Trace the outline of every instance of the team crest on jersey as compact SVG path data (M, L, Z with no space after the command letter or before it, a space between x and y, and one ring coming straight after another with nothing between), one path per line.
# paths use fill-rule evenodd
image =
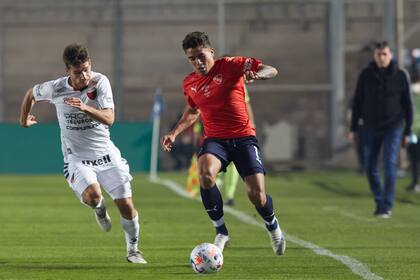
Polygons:
M213 79L214 82L219 85L222 83L223 79L222 75L221 74L217 74L219 75L216 75Z
M95 89L91 90L93 91L89 91L88 90L87 95L89 98L89 99L93 100L96 99L97 95L97 90Z

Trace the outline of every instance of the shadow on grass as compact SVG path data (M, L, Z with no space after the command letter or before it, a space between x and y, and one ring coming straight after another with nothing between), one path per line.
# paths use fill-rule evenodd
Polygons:
M418 206L420 206L420 202L417 202L409 198L404 197L402 198L398 198L398 196L395 200L400 203L404 204L408 204Z
M29 271L38 272L46 270L51 271L91 271L100 270L101 272L108 271L110 272L122 270L127 271L134 271L155 270L154 273L160 273L158 272L168 273L172 269L189 269L191 265L187 264L179 264L163 265L158 263L138 264L133 264L125 263L113 265L107 264L95 264L91 263L81 264L59 263L55 264L43 263L22 263L4 262L0 264L5 264L5 267L15 268L21 271Z
M364 193L360 193L355 191L346 190L344 186L340 183L336 182L327 182L315 181L311 183L320 189L325 191L331 193L341 196L350 197L359 197L357 198L364 197L370 197L370 195Z
M315 181L311 184L318 188L325 191L336 195L345 197L362 198L372 198L371 194L357 192L355 191L347 190L341 183L335 182L327 182ZM399 194L395 199L395 201L403 204L407 204L419 206L420 202L416 201L412 198L403 197L399 197Z

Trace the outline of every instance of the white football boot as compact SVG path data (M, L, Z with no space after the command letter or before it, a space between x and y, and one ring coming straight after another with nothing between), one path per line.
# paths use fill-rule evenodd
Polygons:
M284 236L281 231L279 226L277 226L276 230L268 231L271 241L273 250L277 255L282 255L285 253L286 247L286 241Z
M93 211L95 211L95 217L97 222L99 226L103 231L108 232L110 231L112 226L111 219L106 209L107 208L97 208Z
M144 258L143 253L136 248L132 248L134 249L130 249L127 253L127 257L126 258L128 262L133 263L147 264L147 262Z
M223 252L224 248L229 246L230 240L230 239L228 235L224 235L219 233L220 234L216 234L213 245L214 244L216 246Z

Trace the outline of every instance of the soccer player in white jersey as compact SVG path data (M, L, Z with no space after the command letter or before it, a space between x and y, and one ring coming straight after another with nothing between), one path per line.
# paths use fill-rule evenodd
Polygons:
M76 44L71 44L64 49L63 58L67 75L58 79L38 84L28 90L22 102L20 120L21 125L27 128L37 123L35 116L30 113L35 103L45 101L52 103L56 108L61 134L62 151L64 158L64 175L68 183L82 203L93 209L98 223L102 230L107 232L111 230L111 220L107 212L104 198L101 191L101 187L109 194L119 209L121 216L121 223L125 236L127 252L127 261L134 263L146 263L142 253L138 250L139 230L138 213L133 204L130 181L132 180L127 162L122 158L120 152L110 139L109 127L114 121L114 105L111 87L106 75L91 71L91 61L86 47Z

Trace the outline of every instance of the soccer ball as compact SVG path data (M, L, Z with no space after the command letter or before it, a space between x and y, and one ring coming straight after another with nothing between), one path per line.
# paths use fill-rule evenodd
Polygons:
M217 272L222 269L223 263L223 256L221 251L218 247L213 244L209 243L203 243L196 246L192 251L190 257L191 266L195 272L200 274Z

